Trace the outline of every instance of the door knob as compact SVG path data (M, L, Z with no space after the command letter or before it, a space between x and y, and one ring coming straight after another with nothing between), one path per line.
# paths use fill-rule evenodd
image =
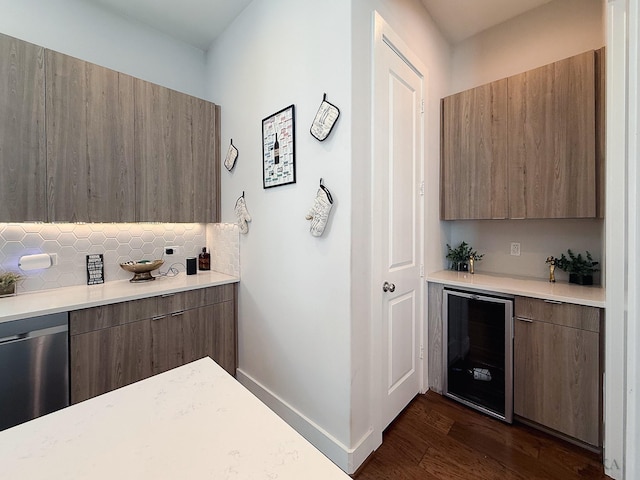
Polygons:
M391 293L395 291L395 284L391 283L385 281L383 285L383 291L386 292L391 292Z

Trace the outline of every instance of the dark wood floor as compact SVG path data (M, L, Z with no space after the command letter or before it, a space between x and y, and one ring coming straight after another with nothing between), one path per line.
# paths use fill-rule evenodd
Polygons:
M425 395L418 395L383 434L383 443L354 476L356 480L469 479L479 480L490 479L534 479L555 480L590 479L610 479L604 474L599 456L566 442L523 425L508 425L466 407L436 393L429 392Z

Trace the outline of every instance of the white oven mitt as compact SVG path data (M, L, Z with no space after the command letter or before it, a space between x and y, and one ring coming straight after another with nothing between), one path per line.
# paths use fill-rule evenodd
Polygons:
M247 209L244 194L236 201L235 209L235 213L237 217L237 224L242 234L247 234L249 229L247 222L251 222L251 217Z
M312 235L318 237L322 235L328 220L331 209L333 204L333 200L329 191L326 187L321 184L320 188L318 189L314 204L305 218L311 220L310 231Z

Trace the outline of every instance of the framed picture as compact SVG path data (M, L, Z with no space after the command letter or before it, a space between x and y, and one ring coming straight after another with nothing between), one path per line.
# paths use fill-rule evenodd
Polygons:
M263 148L263 189L289 184L296 182L295 167L295 105L291 105L262 120Z

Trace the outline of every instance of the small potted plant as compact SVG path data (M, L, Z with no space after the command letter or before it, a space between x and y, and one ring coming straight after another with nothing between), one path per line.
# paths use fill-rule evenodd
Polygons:
M480 261L485 254L480 254L476 251L472 249L472 247L463 241L457 248L453 248L448 244L446 245L448 251L446 258L451 261L450 268L451 270L462 271L468 271L468 264L470 257L474 257L474 261Z
M593 260L592 256L588 250L584 257L581 253L575 254L569 248L567 251L568 258L562 253L560 257L555 259L555 266L561 270L569 273L569 283L573 283L581 285L593 285L593 274L600 270L596 266L600 263Z
M6 272L4 273L0 273L0 297L14 295L16 294L17 283L22 277L18 274L11 272Z

